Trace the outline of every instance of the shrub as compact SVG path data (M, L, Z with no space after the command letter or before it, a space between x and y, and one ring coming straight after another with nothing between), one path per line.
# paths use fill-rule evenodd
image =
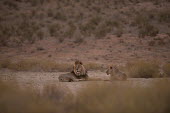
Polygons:
M55 37L59 36L59 32L61 27L60 26L59 24L52 24L54 25L49 25L49 29L50 35Z
M158 20L161 22L165 22L169 23L170 21L170 8L165 8L161 10L158 12Z
M62 12L57 12L54 17L56 20L65 21L67 20L66 14L65 16L63 12L61 13Z
M0 45L3 46L8 46L8 42L12 34L12 31L11 26L5 25L0 24Z
M163 70L166 75L170 77L170 63L168 63L163 66Z
M89 36L94 33L94 32L96 28L100 23L101 19L102 18L97 16L92 18L85 24L84 25L80 25L79 30L80 28L81 33L86 36Z
M105 20L105 25L111 27L117 27L115 28L120 27L120 25L119 21L117 21L107 20L106 22Z
M42 40L44 37L44 32L41 30L40 29L37 33L37 35L38 39Z
M149 19L146 13L147 12L142 11L144 12L139 13L141 14L136 14L136 17L135 15L134 20L132 24L136 25L136 26L140 27L144 25L149 23Z
M117 37L121 37L123 33L123 29L120 27L121 28L117 28L116 32L115 30L115 34Z
M8 68L11 64L11 60L9 59L3 59L5 60L1 60L0 63L0 68Z
M23 17L21 23L19 23L18 28L16 32L19 33L17 35L22 37L22 39L27 40L30 44L31 42L31 44L35 42L36 38L34 36L36 32L39 28L39 24L38 24L35 22L30 21L27 17Z
M61 44L64 40L64 38L59 38L58 40Z
M135 61L135 62L127 64L127 72L129 77L138 78L149 78L156 77L160 77L159 74L159 67L157 63L155 62L139 61Z
M80 44L84 42L83 38L79 37L77 37L74 42L75 43Z
M53 10L52 9L48 9L47 13L48 17L53 17Z
M139 30L139 34L138 34L140 38L144 38L146 36L156 36L159 32L159 30L155 27L154 26L149 24L146 24L142 26Z
M68 24L69 26L68 30L64 33L64 36L67 37L71 38L74 34L77 28L73 23L70 23Z
M38 48L37 46L37 50L40 51L46 50L44 48L39 46Z
M112 29L110 26L106 26L105 24L100 26L99 26L97 30L96 28L95 37L97 38L101 38L106 36Z
M9 8L18 9L18 6L16 2L15 1L5 0L4 0L3 4L8 6Z
M150 46L154 46L155 45L155 41L153 40L152 40L148 42L149 47Z

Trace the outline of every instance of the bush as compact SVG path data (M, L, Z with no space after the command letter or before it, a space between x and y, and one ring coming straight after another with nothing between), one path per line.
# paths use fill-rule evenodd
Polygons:
M5 60L1 60L0 63L0 68L8 68L11 64L11 60L9 59L3 59Z
M96 28L95 37L100 39L101 38L106 36L112 29L111 27L104 24L104 25L99 26L97 30Z
M67 37L71 38L74 34L77 28L73 23L70 23L68 24L69 26L68 30L64 33L64 36Z
M99 16L95 17L94 17L90 19L89 20L86 24L82 25L81 24L79 28L81 32L81 33L86 36L91 36L89 35L94 34L94 30L95 31L97 26L99 25L101 21L101 17L97 17Z
M65 16L63 12L61 13L62 12L57 12L54 17L56 20L65 21L67 20L66 14Z
M59 36L59 32L61 28L62 27L58 24L52 24L54 25L49 25L49 29L50 35L55 37Z
M159 72L159 67L157 63L155 62L139 61L135 61L137 62L130 63L126 65L127 69L128 76L134 78L147 78L160 77Z
M84 42L83 38L79 37L77 37L74 42L75 43L80 44Z
M165 22L169 23L170 21L170 8L165 8L161 10L158 12L158 20L161 22Z
M163 70L166 75L166 76L170 77L170 63L168 63L163 66Z
M42 40L44 37L44 32L41 30L40 29L37 33L37 35L38 39Z
M146 36L156 36L159 32L159 30L155 27L154 26L149 24L146 24L142 26L139 30L139 36L140 38L144 38Z
M121 37L123 33L123 29L121 28L117 28L116 32L115 30L115 34L117 37Z

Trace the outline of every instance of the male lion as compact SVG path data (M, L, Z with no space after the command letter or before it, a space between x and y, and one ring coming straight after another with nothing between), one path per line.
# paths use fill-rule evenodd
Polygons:
M75 62L75 63L73 67L73 69L71 73L74 73L76 77L76 78L80 79L84 78L82 79L88 79L87 71L84 66L82 62L78 60L76 61Z
M73 82L77 81L86 80L88 79L87 71L83 65L83 63L81 61L77 60L76 60L74 64L73 69L71 72L71 73L64 74L60 75L58 79L59 79L60 82Z
M59 81L62 82L77 82L78 80L73 73L65 73L67 74L63 74L58 77Z
M111 74L109 75L111 75L110 79L113 80L127 80L127 75L119 70L116 66L112 67L111 65L106 72L107 75Z

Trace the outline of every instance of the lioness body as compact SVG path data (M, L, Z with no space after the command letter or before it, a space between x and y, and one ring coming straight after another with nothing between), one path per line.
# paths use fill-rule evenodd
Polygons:
M127 75L119 70L117 67L112 67L111 65L107 71L106 70L107 75L110 75L110 79L113 80L127 80Z

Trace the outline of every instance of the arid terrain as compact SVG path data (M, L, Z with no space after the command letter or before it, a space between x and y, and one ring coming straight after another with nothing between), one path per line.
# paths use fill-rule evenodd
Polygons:
M90 113L170 113L170 35L170 0L0 0L0 113ZM59 82L58 77L61 75L72 71L75 60L80 60L88 71L89 81L69 82ZM110 75L105 74L109 66L117 66L118 70L128 76L127 81L110 81Z
M85 1L77 0L37 0L2 0L0 3L0 55L1 60L10 59L15 62L16 61L24 59L48 59L58 63L73 63L75 59L81 59L84 63L89 62L95 62L103 64L114 63L119 64L124 64L130 61L142 59L147 60L155 59L164 62L169 62L170 56L170 20L170 4L168 0L144 0L140 1L136 0L96 0L92 2L91 0L83 0Z
M57 86L62 88L65 92L66 93L69 91L75 95L81 91L85 88L90 85L92 86L95 84L110 84L122 86L127 86L127 85L131 87L151 87L152 84L159 81L164 80L165 80L170 83L170 79L168 78L147 78L149 79L143 78L128 78L128 80L126 81L116 81L116 80L111 82L110 79L110 75L106 75L106 73L99 71L91 71L89 72L89 76L90 80L88 81L70 82L59 82L58 79L59 75L60 75L67 72L27 72L9 72L11 71L5 72L1 71L0 74L0 79L4 81L10 81L17 82L19 86L25 89L26 88L32 88L41 93L43 88L47 85L57 85Z

